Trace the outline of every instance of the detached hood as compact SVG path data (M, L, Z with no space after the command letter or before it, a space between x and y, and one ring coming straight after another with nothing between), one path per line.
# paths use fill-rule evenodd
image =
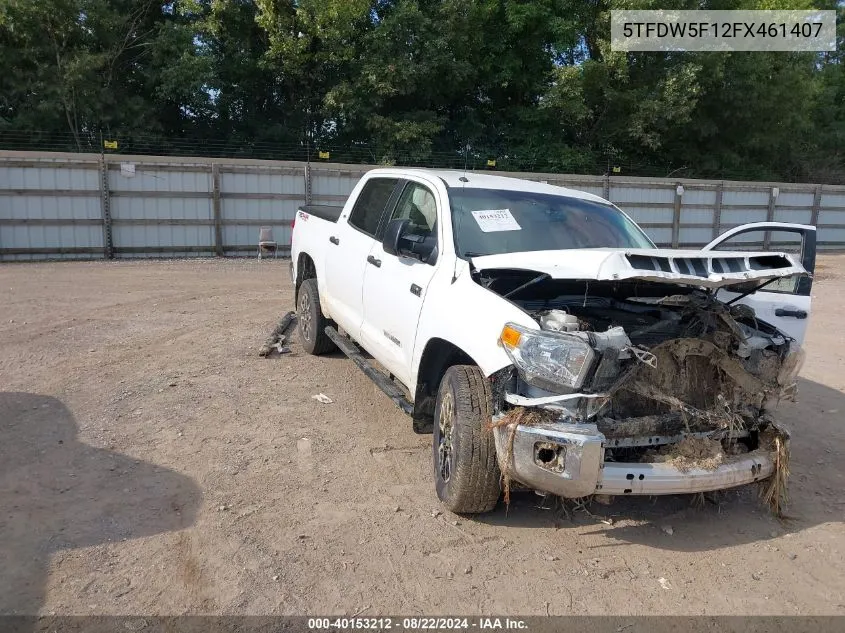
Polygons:
M635 279L715 289L752 280L765 280L807 273L796 256L779 252L741 252L662 249L628 249L594 248L550 251L535 251L473 257L470 262L479 271L496 269L527 270L548 274L552 279L597 280L626 280Z

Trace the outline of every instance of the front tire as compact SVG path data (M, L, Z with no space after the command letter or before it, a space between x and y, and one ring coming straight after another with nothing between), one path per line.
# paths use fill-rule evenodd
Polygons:
M298 326L300 342L305 351L313 355L320 355L331 351L336 348L334 344L325 333L325 328L329 323L323 314L321 308L316 279L311 278L303 281L299 290L297 306Z
M486 428L492 417L492 400L489 383L477 366L459 365L448 368L441 381L436 398L434 422L433 457L435 484L438 497L449 510L462 514L472 514L490 511L495 507L500 495L500 475L492 429Z

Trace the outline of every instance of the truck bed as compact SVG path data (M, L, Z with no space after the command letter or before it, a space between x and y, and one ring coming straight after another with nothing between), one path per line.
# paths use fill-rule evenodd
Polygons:
M301 205L298 210L303 212L333 223L337 222L343 209L343 206L322 205Z

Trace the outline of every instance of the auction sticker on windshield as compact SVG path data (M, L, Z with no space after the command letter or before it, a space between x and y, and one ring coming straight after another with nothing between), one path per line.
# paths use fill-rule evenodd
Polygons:
M516 231L521 230L521 226L517 222L511 213L509 209L494 209L490 210L480 210L471 212L476 222L479 226L482 232Z

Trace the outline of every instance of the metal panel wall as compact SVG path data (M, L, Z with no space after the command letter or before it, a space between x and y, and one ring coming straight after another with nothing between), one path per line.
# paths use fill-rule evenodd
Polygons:
M214 255L211 174L209 168L184 165L172 170L169 166L122 161L109 165L108 182L114 252L117 257L177 257Z
M212 255L255 256L260 227L271 227L281 255L289 252L291 222L298 206L304 203L342 205L360 177L374 166L249 160L18 152L0 152L0 261L66 258L207 256ZM771 220L818 225L819 248L845 250L845 186L776 183L752 183L536 173L494 172L490 173L545 182L584 191L610 199L635 219L659 246L700 247L728 228L749 222ZM772 245L789 242L781 236L769 235Z
M671 236L675 187L670 184L659 186L650 185L643 187L638 187L612 181L609 187L609 200L621 208L636 222L641 226L657 244L663 245L671 243Z
M280 251L286 254L289 249L291 235L290 226L298 207L305 202L306 194L305 166L274 169L247 169L220 165L220 180L224 251L225 255L256 255L259 232L262 227L269 227Z
M103 238L98 165L97 161L53 161L33 164L15 161L0 161L0 257L6 261L42 259L48 256L65 259L76 258L101 258L103 254Z
M819 207L817 211L817 226L819 230L818 243L820 248L825 249L837 250L845 248L845 189L824 186L821 190L819 197Z
M794 191L781 188L775 202L773 213L773 217L774 221L804 224L811 224L813 221L813 210L815 195L815 191Z
M311 204L342 205L360 178L374 167L366 166L343 165L336 168L329 168L323 165L316 165L311 167L311 196L310 200Z

